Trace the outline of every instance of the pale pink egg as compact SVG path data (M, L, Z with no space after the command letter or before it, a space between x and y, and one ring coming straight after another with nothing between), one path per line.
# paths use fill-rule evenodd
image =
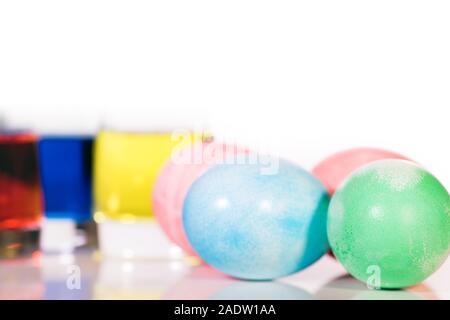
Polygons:
M334 154L325 159L315 166L312 171L314 176L315 176L324 184L330 195L332 195L340 184L355 170L362 166L378 160L391 159L400 159L409 160L409 159L399 154L393 152L380 149L370 148L354 148Z
M249 153L247 149L238 147L233 145L229 145L212 142L207 142L203 143L199 142L184 148L174 154L161 170L154 186L152 199L153 209L155 216L165 233L172 241L183 249L189 254L197 255L187 240L182 221L182 213L184 200L192 183L212 166L221 163L228 163L231 161L245 161L245 155Z

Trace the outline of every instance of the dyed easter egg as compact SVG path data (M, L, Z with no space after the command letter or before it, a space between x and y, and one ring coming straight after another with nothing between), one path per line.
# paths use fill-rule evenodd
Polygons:
M268 158L263 161L267 164L224 164L214 166L194 182L185 199L183 211L183 221L188 239L201 258L213 267L227 274L241 279L268 280L288 275L304 269L315 262L329 249L326 233L326 221L329 198L324 186L310 174L299 167L288 162L270 157L272 170L267 170Z
M184 200L189 189L194 181L213 165L228 162L237 162L247 153L246 149L235 146L211 142L209 143L198 143L185 147L174 154L161 170L154 186L152 200L154 213L159 223L166 234L173 242L185 250L188 254L195 255L195 253L188 241L186 237L182 223L182 209Z
M340 184L355 170L362 166L378 160L391 159L400 159L409 160L402 155L389 151L372 148L354 148L334 154L322 161L313 168L313 175L319 179L325 186L330 194L331 196Z
M402 160L381 160L358 169L338 188L331 201L328 216L328 237L335 256L354 277L376 288L402 288L420 283L438 269L449 254L450 236L450 196L440 182L426 170L411 162Z

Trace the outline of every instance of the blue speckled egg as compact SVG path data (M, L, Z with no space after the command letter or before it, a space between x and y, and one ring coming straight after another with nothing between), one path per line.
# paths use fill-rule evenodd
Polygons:
M303 169L291 163L277 159L278 169L268 171L264 164L223 164L214 166L194 182L185 199L183 211L183 222L188 239L195 250L204 261L219 270L237 278L253 280L267 280L289 275L310 266L329 250L326 232L326 221L329 198L325 189L319 181Z

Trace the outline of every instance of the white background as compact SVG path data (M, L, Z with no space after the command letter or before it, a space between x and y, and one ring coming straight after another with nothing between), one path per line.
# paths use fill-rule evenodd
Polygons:
M355 146L372 146L390 149L404 154L425 165L449 188L450 184L449 112L450 106L450 1L361 1L248 1L244 0L206 1L115 1L107 0L47 1L0 1L0 112L11 126L28 126L41 130L94 130L110 116L126 126L169 127L187 123L191 126L206 127L225 138L260 146L309 167L332 152Z

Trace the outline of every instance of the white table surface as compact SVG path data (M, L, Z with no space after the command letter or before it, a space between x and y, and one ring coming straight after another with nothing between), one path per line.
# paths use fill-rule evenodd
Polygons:
M349 277L344 270L334 259L327 256L308 269L289 277L270 282L248 282L231 279L205 266L196 266L185 260L138 260L104 259L98 251L83 249L73 254L55 255L46 255L39 253L27 258L4 260L0 260L0 299L182 299L236 299L366 299L450 299L450 259L434 274L421 285L403 290L368 290L365 285ZM80 289L72 288L79 283ZM81 277L77 278L78 270Z

